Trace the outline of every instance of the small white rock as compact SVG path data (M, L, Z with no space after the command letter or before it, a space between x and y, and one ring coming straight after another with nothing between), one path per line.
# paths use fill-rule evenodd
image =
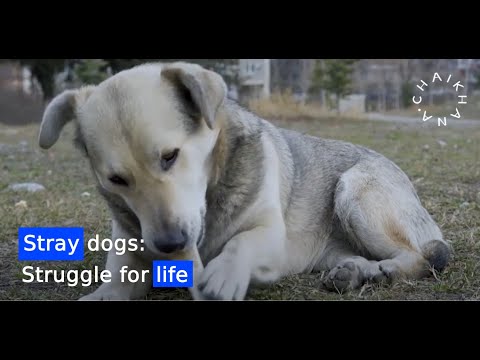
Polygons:
M464 202L460 205L460 209L461 207L462 209L468 207L470 205L469 202Z
M52 170L48 170L47 173L48 176L52 175Z
M2 129L0 130L0 134L11 135L15 135L19 132L17 130L8 128L6 129Z
M444 148L443 147L447 146L447 142L443 141L445 140L438 139L437 142L440 146L440 147Z
M425 151L428 151L430 148L431 147L427 144L426 144L421 148Z
M87 198L91 196L92 195L88 192L85 192L81 194L81 196Z
M46 190L44 186L40 184L36 183L15 183L17 184L12 184L7 188L13 191L18 191L37 192Z
M0 143L0 154L7 154L11 152L12 152L12 147L10 145L6 144Z
M26 208L24 209L28 208L27 202L23 200L20 201L15 204L16 209L17 208Z

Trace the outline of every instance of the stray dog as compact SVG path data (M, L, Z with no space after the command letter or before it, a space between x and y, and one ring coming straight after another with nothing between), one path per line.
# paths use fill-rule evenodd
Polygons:
M118 73L99 85L66 91L54 98L45 110L39 134L39 146L46 150L55 144L65 124L73 119L76 125L75 143L88 158L100 192L107 201L112 213L112 238L143 238L147 251L116 256L114 250L108 254L106 266L112 273L113 279L82 299L135 299L146 297L152 283L122 283L117 275L124 264L139 271L151 268L151 261L185 249L197 248L205 267L195 280L196 299L245 299L250 283L269 284L291 274L318 271L330 271L323 282L327 288L339 291L357 288L363 283L402 278L418 279L428 275L432 267L440 272L448 263L452 250L433 219L422 205L411 182L404 172L387 158L369 149L344 142L318 138L279 128L251 113L226 97L227 87L221 76L196 64L178 62L146 64Z

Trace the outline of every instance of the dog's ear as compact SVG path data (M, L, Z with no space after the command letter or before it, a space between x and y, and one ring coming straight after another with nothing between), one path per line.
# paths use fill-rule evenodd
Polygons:
M76 114L78 107L88 98L95 86L89 86L76 90L67 90L55 97L48 105L45 110L40 128L39 137L39 146L44 149L48 149L56 143L64 126L70 121L76 118Z
M162 70L162 77L170 81L180 92L187 102L192 102L197 111L201 114L209 128L213 130L218 109L225 100L227 93L227 87L222 77L218 74L195 64L179 63L172 63L164 66Z

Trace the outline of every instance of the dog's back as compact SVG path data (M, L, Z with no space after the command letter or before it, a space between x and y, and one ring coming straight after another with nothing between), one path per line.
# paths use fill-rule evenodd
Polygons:
M405 249L413 254L420 254L419 263L425 260L437 268L443 268L448 261L450 251L437 225L421 204L414 188L407 175L391 161L373 150L346 142L320 138L281 128L234 105L236 115L247 128L254 129L259 142L267 136L275 146L280 165L280 195L287 236L288 269L292 273L324 268L330 247L341 247L372 260L390 259L400 249ZM424 270L402 269L404 273L412 272L424 274ZM265 169L260 166L256 169L260 174Z

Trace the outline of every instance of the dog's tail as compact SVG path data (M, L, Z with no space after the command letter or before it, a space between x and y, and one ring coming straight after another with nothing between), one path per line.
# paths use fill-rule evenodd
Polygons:
M452 255L453 251L452 247L443 241L437 240L433 240L428 242L422 246L422 253L425 258L429 263L431 267L438 271L442 271L446 267L450 260Z

